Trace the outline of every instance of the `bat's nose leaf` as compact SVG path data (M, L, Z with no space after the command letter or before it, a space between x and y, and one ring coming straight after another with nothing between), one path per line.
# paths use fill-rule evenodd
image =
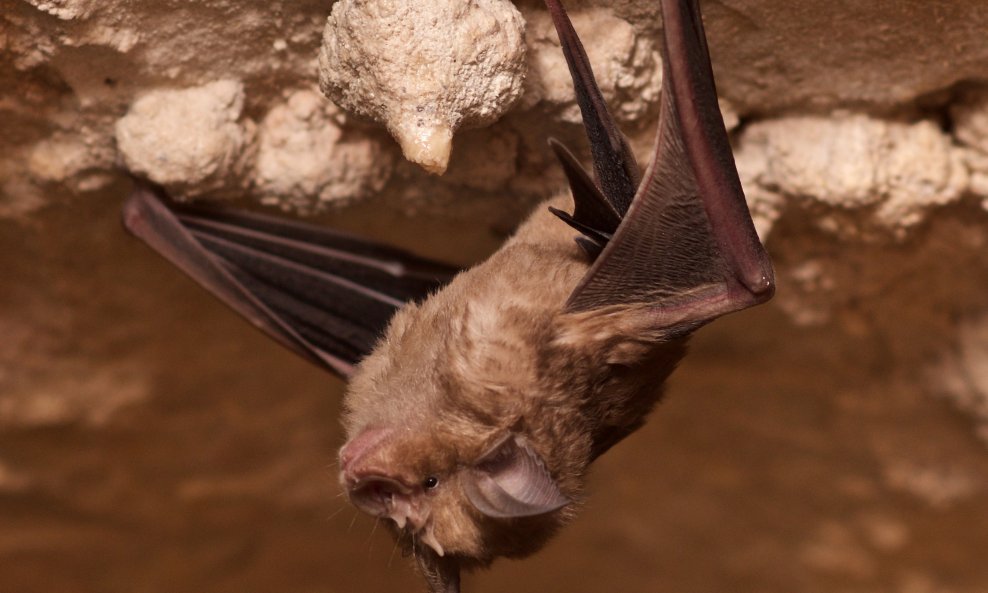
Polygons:
M463 486L468 499L474 507L486 516L497 518L512 518L539 515L557 510L570 502L561 492L539 456L525 442L521 437L511 436L485 455L464 475Z
M362 460L386 441L393 431L387 428L372 427L364 429L344 445L339 454L340 466L343 471L352 473Z
M374 475L360 478L349 487L349 497L353 504L368 514L378 516L391 515L397 506L404 506L405 499L411 494L411 489L400 481L381 475Z

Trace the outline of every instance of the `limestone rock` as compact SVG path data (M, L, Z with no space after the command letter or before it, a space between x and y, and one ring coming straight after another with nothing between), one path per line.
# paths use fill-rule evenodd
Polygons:
M739 141L739 161L746 165L745 177L759 186L754 192L765 190L804 200L812 200L833 208L851 210L869 207L874 212L867 217L871 222L893 230L907 229L921 221L926 209L959 200L968 185L967 168L949 136L931 121L926 120L910 123L879 119L857 114L836 114L832 116L791 116L757 122L746 128ZM845 234L855 229L829 227ZM761 152L761 156L748 155L748 151Z
M192 194L234 186L242 176L254 132L254 123L241 120L244 101L243 85L237 81L223 80L198 87L178 90L158 90L148 93L133 104L126 116L116 123L117 144L128 169L180 194Z
M636 121L653 112L660 95L662 68L654 34L641 34L628 22L616 16L611 10L604 8L593 8L585 11L570 11L570 17L593 66L596 80L615 117L620 121ZM548 13L542 10L526 12L527 27L526 37L529 48L529 73L523 105L532 107L541 101L560 113L560 120L580 124L581 118L567 64L560 48L558 38Z
M518 10L507 0L411 0L341 0L335 4L327 22L319 62L320 84L324 93L342 107L385 124L401 146L406 157L432 173L443 174L448 163L453 133L462 126L471 127L493 123L521 96L525 67L524 23Z
M151 591L397 591L422 587L382 529L345 506L330 462L339 444L340 384L270 342L119 229L128 166L198 200L229 194L296 210L331 209L339 225L467 266L491 251L534 204L566 183L544 140L555 134L583 158L588 154L555 34L540 0L461 1L301 0L0 0L0 590L26 593L144 589ZM705 327L649 424L599 461L590 485L596 507L536 560L470 576L470 590L559 589L577 593L615 589L615 574L627 590L985 592L988 528L988 359L988 13L982 0L866 2L794 0L701 0L716 81L750 208L776 264L779 291L771 304ZM566 0L612 108L638 155L647 156L653 138L660 62L654 56L661 24L655 0ZM356 15L354 7L392 7L348 30L353 70L327 74L390 87L390 102L412 111L384 114L383 101L363 101L366 112L417 123L416 97L431 97L422 110L458 113L460 126L446 176L436 177L402 160L386 135L316 97L320 49L330 10ZM442 40L395 18L415 12L461 21L437 27ZM366 42L387 50L395 62L359 57ZM456 52L494 47L467 67ZM430 46L435 63L410 58Z
M286 102L272 108L260 124L255 183L262 194L262 200L299 210L318 209L326 204L346 202L378 192L384 187L393 172L395 155L374 136L361 130L342 127L339 109L315 92L301 89L291 94Z
M988 89L977 89L966 93L950 107L956 137L967 150L964 151L964 159L971 172L970 190L982 198L982 207L988 212Z
M944 356L940 363L930 367L929 378L935 391L947 397L961 410L971 415L978 421L978 435L988 443L988 317L976 317L963 320L959 323L956 349Z
M128 169L178 193L191 194L230 187L243 175L254 134L254 123L240 120L244 102L244 86L237 81L222 80L190 89L152 91L135 102L128 113L116 124L117 144Z

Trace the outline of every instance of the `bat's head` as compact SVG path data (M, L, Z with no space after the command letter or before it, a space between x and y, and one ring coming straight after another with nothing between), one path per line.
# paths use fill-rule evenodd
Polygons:
M362 429L340 451L341 482L351 502L366 513L391 520L400 538L417 549L426 546L440 557L448 553L484 563L498 555L519 555L518 538L541 544L554 530L559 519L551 516L569 502L552 478L543 460L522 435L508 432L484 450L461 435L412 431L405 427L374 426Z
M558 434L544 427L546 417L565 418L560 410L544 414L532 411L539 399L536 386L537 364L530 339L521 332L532 325L530 315L516 325L482 312L476 299L452 299L447 289L423 304L406 307L394 319L378 349L363 360L348 389L345 422L349 439L340 452L341 483L352 503L365 512L387 519L397 530L399 539L419 549L485 564L497 556L523 556L539 549L569 515L562 508L579 493L578 478L560 461L561 451L544 433ZM487 324L496 324L498 331L490 331Z

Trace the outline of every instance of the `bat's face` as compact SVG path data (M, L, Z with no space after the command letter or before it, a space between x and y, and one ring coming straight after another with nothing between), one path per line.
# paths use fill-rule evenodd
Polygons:
M374 516L390 519L399 532L443 555L447 550L468 551L480 539L469 509L464 504L461 482L466 461L457 449L450 446L449 437L435 433L398 426L373 426L362 430L344 446L340 453L341 480L351 502L361 510ZM469 443L463 443L465 449L470 450Z
M547 474L542 461L528 446L524 437L509 432L485 452L456 436L413 432L406 427L371 427L365 429L347 443L340 452L341 480L351 502L363 512L392 521L400 540L415 547L427 546L440 556L450 554L483 562L508 550L518 555L520 547L514 540L522 537L533 551L547 539L559 524L559 518L551 518L552 513L567 503ZM453 441L458 441L464 446L456 447Z
M374 516L390 519L400 540L420 548L425 545L436 553L485 562L497 555L518 555L521 548L537 549L562 521L556 511L570 501L560 491L546 461L536 449L548 454L550 449L531 440L532 415L524 402L540 401L532 356L517 356L532 344L532 336L520 334L511 354L496 364L483 357L450 355L492 350L489 333L483 335L470 324L477 316L476 298L470 314L451 315L445 290L420 306L410 306L397 315L380 347L363 361L347 395L347 425L349 440L340 451L341 482L354 506ZM469 285L470 273L455 286Z

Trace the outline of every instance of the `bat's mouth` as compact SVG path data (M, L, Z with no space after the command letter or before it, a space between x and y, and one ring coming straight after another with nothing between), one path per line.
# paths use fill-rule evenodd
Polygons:
M402 505L412 494L412 490L400 482L396 480L380 476L369 476L357 480L351 483L348 488L348 495L352 503L364 512L376 516L390 516L395 508Z
M367 476L351 482L348 488L348 497L357 508L373 516L390 518L400 530L408 529L414 533L422 531L428 521L429 515L428 509L422 506L420 497L421 493L397 480L381 476Z

